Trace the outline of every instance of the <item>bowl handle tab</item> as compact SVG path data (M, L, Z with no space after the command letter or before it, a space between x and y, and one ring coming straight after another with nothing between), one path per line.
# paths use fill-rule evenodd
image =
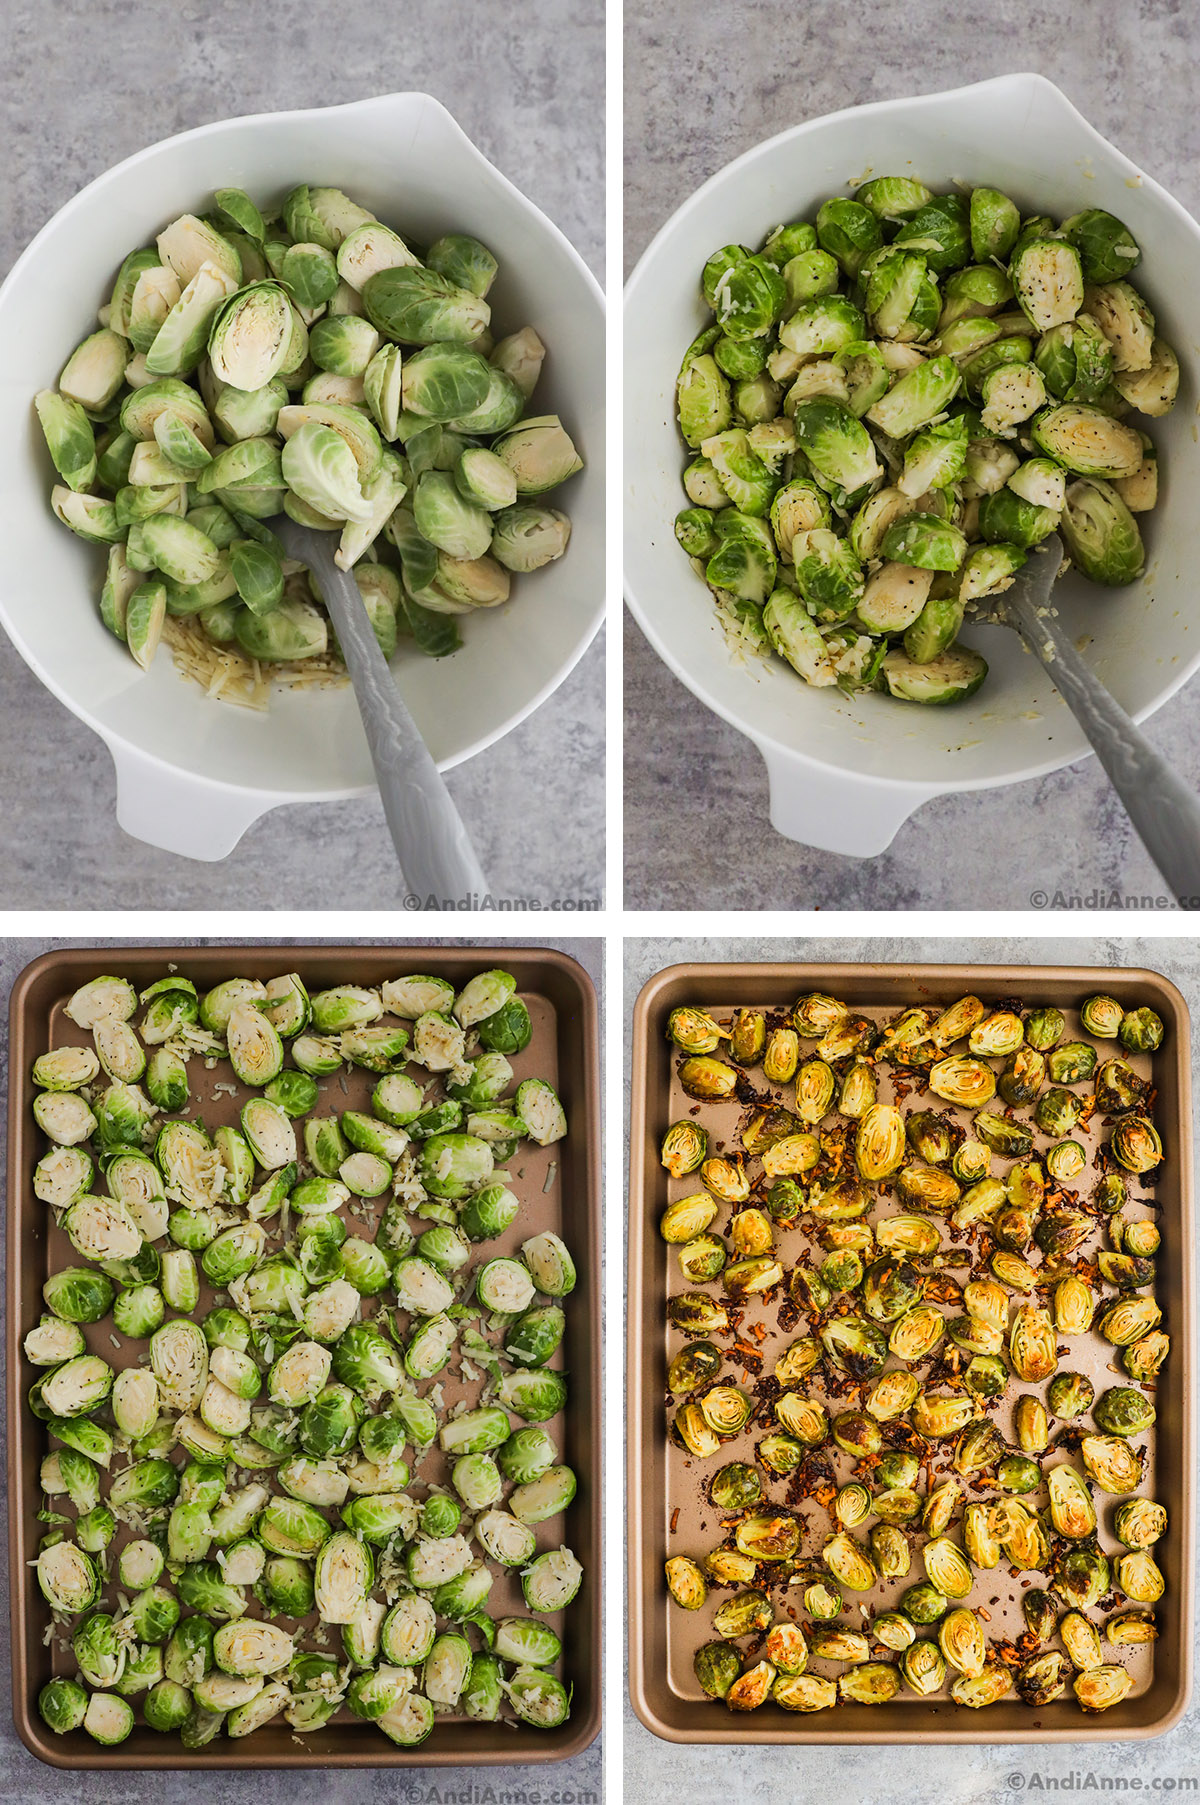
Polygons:
M250 826L280 800L268 793L229 789L163 764L127 744L109 742L117 783L116 815L119 826L130 836L170 853L202 862L215 862L228 857Z
M850 857L869 858L884 852L908 817L925 802L942 793L936 786L893 783L884 784L849 773L831 771L785 748L759 744L768 771L771 824L779 834L802 844Z

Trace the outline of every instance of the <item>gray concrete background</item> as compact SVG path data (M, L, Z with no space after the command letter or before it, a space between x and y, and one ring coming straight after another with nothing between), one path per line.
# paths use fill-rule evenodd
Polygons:
M1200 1788L1200 1699L1196 1699L1176 1730L1151 1742L905 1748L686 1747L666 1744L646 1730L634 1716L626 1694L624 1709L624 1805L660 1805L667 1770L671 1795L696 1805L790 1805L794 1799L827 1805L1001 1805L1019 1795L1038 1801L1065 1784L1073 1795L1120 1789L1193 1794ZM1194 1020L1200 1020L1200 948L1178 939L968 937L920 938L885 935L865 939L677 937L625 941L624 1073L628 1122L632 1006L641 985L666 966L685 961L881 962L902 965L953 963L1145 967L1167 976L1182 990ZM1200 1128L1200 1100L1194 1101L1193 1134Z
M1038 71L1057 83L1093 125L1195 213L1200 212L1200 128L1193 93L1200 10L1186 0L1141 0L1127 7L1099 8L1090 0L1001 0L990 6L960 6L949 0L819 0L799 8L787 0L750 0L734 9L687 4L685 0L625 0L626 257L630 268L658 228L698 186L737 155L791 125L852 105L946 89L1018 69ZM862 862L798 846L769 828L765 769L750 742L692 698L625 617L626 902L629 907L860 908L1029 908L1033 891L1116 889L1128 896L1157 896L1164 888L1094 760L1003 790L935 800L919 811L880 858ZM1194 684L1155 715L1148 735L1191 782L1200 786L1200 732Z
M129 1774L58 1772L33 1757L17 1737L11 1715L11 1662L7 1627L0 1628L0 1805L153 1805L431 1805L431 1801L461 1801L466 1805L599 1805L603 1795L601 1738L570 1762L533 1766L344 1770ZM35 958L49 949L107 944L85 938L0 939L0 1024L6 1023L9 997L15 978ZM599 999L603 1053L603 942L598 938L505 938L511 946L552 946L578 960L596 985ZM0 1559L0 1627L9 1621L9 1578L7 1560ZM257 942L153 938L140 943L149 945L243 945ZM0 1087L7 1098L8 1054L7 1031L0 1025ZM448 944L469 947L470 941L425 937L395 943L404 948ZM7 1491L0 1486L0 1546L7 1546ZM7 1109L0 1118L0 1170L6 1153ZM294 944L384 944L388 942L318 939ZM0 1299L5 1250L0 1246Z
M603 281L603 0L340 0L332 8L303 0L4 0L0 95L6 168L0 196L0 276L43 223L81 187L125 156L166 136L221 117L343 102L395 90L424 89L443 101L484 153L557 223ZM0 810L7 853L0 895L4 907L391 907L401 888L378 798L278 810L253 826L229 860L206 867L142 845L117 828L112 767L100 742L41 685L0 634ZM599 639L551 699L488 753L456 770L448 781L496 894L586 900L602 895L604 826L604 654ZM538 808L526 807L531 773L536 776Z

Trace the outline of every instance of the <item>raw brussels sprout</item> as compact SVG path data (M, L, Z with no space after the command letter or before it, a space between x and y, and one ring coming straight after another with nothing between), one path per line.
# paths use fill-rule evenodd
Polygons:
M74 1615L89 1609L99 1594L99 1580L95 1566L86 1551L69 1541L62 1541L43 1548L37 1559L36 1568L39 1587L44 1598L53 1611L66 1615Z
M1059 524L1065 546L1071 558L1091 580L1109 586L1121 586L1135 581L1143 570L1144 549L1136 521L1113 485L1092 479L1075 482L1067 489L1066 506Z

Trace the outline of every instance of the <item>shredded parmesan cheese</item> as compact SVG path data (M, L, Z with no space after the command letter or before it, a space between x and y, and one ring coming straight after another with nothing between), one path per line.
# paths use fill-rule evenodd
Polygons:
M260 712L269 712L271 688L320 689L344 687L349 680L343 664L331 654L319 658L271 664L265 673L262 665L234 648L217 646L208 639L198 622L193 617L166 617L162 637L171 652L176 668L182 677L203 689L209 698Z

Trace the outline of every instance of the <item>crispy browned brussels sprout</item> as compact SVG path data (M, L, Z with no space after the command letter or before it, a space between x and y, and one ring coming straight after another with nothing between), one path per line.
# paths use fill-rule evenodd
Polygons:
M1162 1045L1165 1031L1162 1019L1150 1008L1143 1006L1123 1014L1118 1030L1119 1043L1129 1051L1153 1053Z
M668 1302L667 1314L674 1327L689 1336L705 1337L726 1331L729 1327L728 1313L720 1302L702 1291L679 1293Z
M1073 1683L1073 1689L1080 1704L1087 1713L1105 1710L1122 1701L1133 1689L1133 1678L1124 1667L1113 1664L1105 1664L1078 1674Z
M742 1162L736 1158L714 1156L704 1160L699 1169L701 1179L706 1189L721 1201L731 1204L743 1202L750 1196L749 1181Z
M1048 1447L1049 1431L1046 1409L1041 1400L1033 1394L1021 1394L1015 1407L1013 1420L1014 1432L1020 1449L1026 1454L1035 1455L1044 1453Z
M1044 1053L1048 1053L1061 1039L1066 1027L1065 1015L1056 1008L1052 1006L1033 1010L1025 1021L1025 1039L1029 1045Z
M1051 1566L1052 1588L1066 1604L1082 1611L1094 1607L1107 1592L1112 1582L1109 1561L1092 1540L1055 1556Z
M1058 1611L1054 1600L1048 1592L1038 1587L1032 1587L1021 1596L1022 1612L1028 1632L1038 1641L1043 1641L1053 1633L1057 1622Z
M791 1435L770 1431L758 1444L757 1451L760 1462L770 1472L778 1476L785 1476L793 1472L803 1461L805 1450L805 1444Z
M1068 1670L1066 1658L1059 1651L1049 1651L1025 1663L1015 1674L1015 1686L1024 1703L1036 1707L1042 1707L1061 1697L1066 1689Z
M845 1531L839 1531L827 1541L822 1551L822 1559L829 1572L840 1585L850 1591L863 1592L871 1590L879 1576L873 1561L859 1543Z
M712 1017L703 1011L695 1008L682 1007L672 1010L668 1018L667 1035L683 1054L691 1056L707 1055L715 1051L726 1034Z
M1047 1476L1051 1519L1058 1535L1077 1540L1094 1535L1096 1528L1096 1512L1090 1493L1078 1471L1068 1463L1052 1467Z
M1156 1417L1155 1405L1142 1392L1129 1387L1115 1387L1106 1391L1094 1406L1093 1418L1103 1431L1126 1438L1140 1434L1152 1426Z
M730 1042L731 1057L740 1065L751 1066L757 1063L762 1056L766 1042L766 1024L763 1010L748 1008L739 1010L735 1016Z
M700 1101L719 1101L733 1096L739 1083L739 1074L736 1068L724 1060L705 1055L686 1058L679 1066L679 1081L686 1094Z
M1120 1003L1110 996L1098 994L1085 999L1080 1008L1080 1018L1085 1031L1097 1039L1117 1039L1124 1011Z
M1167 1334L1158 1330L1154 1330L1122 1349L1121 1360L1127 1373L1136 1383L1143 1384L1151 1382L1157 1377L1168 1355L1170 1343Z
M772 1252L774 1245L773 1225L769 1215L755 1206L737 1212L731 1219L727 1232L735 1254L743 1258L757 1257Z
M731 1710L743 1711L756 1709L769 1697L776 1677L775 1669L769 1661L763 1660L744 1671L729 1689L725 1696L725 1702Z
M859 1121L855 1144L855 1154L859 1175L864 1181L873 1182L886 1178L903 1164L906 1148L904 1119L899 1109L891 1105L875 1103Z
M675 1201L668 1205L660 1220L660 1232L664 1240L673 1244L682 1244L705 1232L715 1220L718 1210L717 1202L705 1192L701 1191Z
M841 1613L843 1606L842 1594L837 1586L824 1580L818 1580L806 1587L803 1596L804 1607L809 1616L819 1622L832 1621Z
M1103 1631L1105 1639L1114 1647L1144 1645L1157 1639L1158 1629L1152 1613L1134 1610L1116 1613L1106 1620Z
M1080 1442L1079 1453L1089 1477L1101 1490L1114 1494L1124 1494L1135 1488L1140 1482L1142 1470L1141 1454L1131 1448L1123 1437L1104 1434L1084 1435Z
M1135 1497L1120 1505L1114 1515L1114 1530L1119 1540L1130 1550L1143 1550L1152 1546L1162 1537L1167 1527L1167 1514L1164 1507L1152 1500Z
M681 1273L690 1284L705 1284L719 1277L728 1261L727 1249L719 1238L710 1234L701 1234L694 1237L677 1248L677 1260Z
M810 1059L801 1065L796 1075L795 1088L796 1112L802 1122L814 1126L821 1122L832 1106L837 1087L837 1081L833 1070L823 1059Z
M1088 1411L1091 1407L1095 1397L1094 1386L1085 1375L1073 1372L1058 1372L1050 1384L1047 1391L1047 1402L1054 1415L1064 1420L1070 1420Z
M1109 1145L1113 1158L1127 1171L1139 1175L1152 1171L1163 1160L1163 1146L1157 1131L1150 1119L1141 1115L1130 1114L1124 1116L1115 1124Z
M881 1576L885 1578L902 1578L907 1576L911 1568L911 1547L900 1525L884 1521L876 1524L869 1533L869 1540L872 1557ZM875 1630L879 1634L879 1619L876 1619ZM885 1644L895 1648L898 1644L893 1641ZM907 1646L907 1639L898 1646Z
M773 1625L768 1633L764 1648L764 1655L780 1676L795 1676L804 1673L809 1657L809 1644L804 1630L798 1623L780 1622Z
M1066 1042L1056 1046L1047 1054L1047 1074L1054 1085L1071 1085L1085 1081L1093 1076L1097 1063L1097 1056L1094 1049L1086 1042Z
M702 1609L708 1595L708 1589L704 1574L698 1563L689 1556L673 1556L665 1563L665 1573L668 1590L675 1603L684 1609L691 1611Z
M1078 1123L1082 1108L1082 1101L1071 1091L1062 1086L1054 1085L1039 1097L1034 1113L1034 1118L1039 1128L1046 1134L1059 1138L1069 1135Z
M914 1693L920 1696L930 1696L940 1690L945 1683L946 1665L940 1649L934 1641L926 1639L917 1639L902 1653L900 1665L904 1681Z
M997 1086L995 1074L990 1066L982 1059L965 1055L953 1055L934 1063L929 1072L929 1088L933 1093L949 1103L966 1108L977 1109L987 1103L995 1094Z
M973 1126L976 1137L987 1145L993 1153L1011 1159L1025 1158L1032 1151L1033 1139L1031 1131L1026 1125L990 1111L982 1111L975 1116Z
M790 1028L774 1028L767 1039L763 1055L763 1075L770 1083L783 1085L790 1082L795 1075L799 1061L800 1039L795 1030Z
M1152 1297L1137 1295L1127 1295L1110 1305L1100 1317L1097 1326L1101 1334L1112 1344L1125 1349L1157 1329L1162 1319L1162 1312Z
M866 1059L855 1059L847 1069L841 1080L837 1108L842 1115L854 1120L861 1120L877 1101L878 1085L873 1066Z
M820 1340L823 1348L835 1366L855 1378L864 1379L872 1377L884 1367L888 1354L887 1337L876 1325L856 1315L834 1317L820 1329Z
M836 1682L810 1674L788 1676L780 1674L775 1680L771 1694L772 1699L784 1709L810 1713L833 1708L837 1701L838 1693Z
M717 1608L712 1620L713 1628L719 1636L729 1639L765 1632L774 1621L774 1611L768 1596L760 1590L748 1589L725 1601Z
M820 993L812 993L797 1000L792 1012L794 1026L801 1038L817 1040L840 1025L851 1013L849 1006L835 999Z
M709 1697L725 1698L740 1672L741 1662L736 1650L726 1641L708 1642L697 1650L693 1659L693 1668L698 1682Z
M660 1149L660 1162L672 1177L682 1178L697 1170L705 1159L708 1148L707 1132L698 1124L690 1120L683 1120L672 1125L663 1137Z
M1035 1049L1026 1045L1021 1047L1008 1059L996 1087L1004 1101L1014 1107L1024 1106L1035 1098L1045 1079L1046 1065L1044 1056Z
M712 1381L721 1372L722 1356L719 1349L710 1341L700 1340L679 1351L673 1358L668 1369L668 1387L674 1395L684 1395Z

